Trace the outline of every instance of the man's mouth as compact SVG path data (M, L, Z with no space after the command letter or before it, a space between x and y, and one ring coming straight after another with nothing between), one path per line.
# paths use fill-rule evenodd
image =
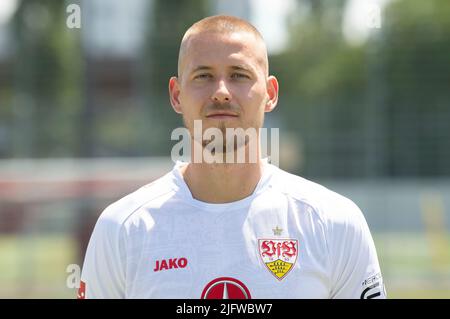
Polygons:
M229 119L238 117L239 116L235 113L229 112L217 112L209 114L205 117L209 118L214 119Z

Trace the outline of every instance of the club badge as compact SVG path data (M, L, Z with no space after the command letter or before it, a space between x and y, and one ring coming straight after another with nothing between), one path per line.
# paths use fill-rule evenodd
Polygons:
M297 260L298 254L298 240L294 239L258 239L259 247L259 254L263 262L268 270L280 281L286 277L286 276L294 266Z

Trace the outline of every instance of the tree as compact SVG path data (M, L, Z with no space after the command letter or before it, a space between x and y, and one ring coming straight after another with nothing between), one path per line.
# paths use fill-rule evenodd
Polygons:
M142 65L142 72L143 84L142 91L147 101L146 110L148 120L151 124L151 129L145 135L151 142L147 144L152 155L159 154L169 154L172 146L169 139L172 128L182 126L181 118L171 108L168 96L168 81L170 77L177 74L178 50L184 32L195 22L205 17L208 11L207 0L197 1L181 0L183 1L155 1L151 9L146 47Z
M295 130L298 140L303 140L305 163L305 168L298 168L298 173L305 175L323 176L356 175L360 168L345 161L350 153L359 154L362 143L357 142L348 142L350 136L358 136L357 132L361 130L361 122L357 120L361 115L360 101L365 94L366 74L364 49L360 47L350 47L345 41L340 31L340 26L342 22L343 2L339 1L327 6L316 3L308 14L291 26L290 45L286 51L277 56L273 56L271 63L272 73L276 74L280 81L281 94L280 103L283 110L281 114L290 130ZM304 10L304 3L310 3L302 0L300 10Z
M389 121L388 125L389 133L388 145L390 152L388 164L388 174L395 176L435 176L450 175L450 169L448 165L450 159L450 109L449 105L450 95L450 65L449 61L450 51L450 2L443 0L422 1L416 0L393 2L386 11L384 32L382 42L386 73L385 79L388 90L386 100Z
M22 1L16 13L12 23L15 36L16 51L13 64L14 89L16 97L16 103L11 107L15 108L14 117L14 127L12 156L25 157L31 157L64 156L73 155L77 144L76 119L80 106L80 56L78 46L79 40L77 31L72 31L66 27L65 2L48 0L37 0L35 1Z
M304 139L306 164L302 174L331 177L414 176L434 176L449 174L450 146L450 112L448 108L450 75L450 65L447 60L450 55L450 2L443 0L423 1L413 0L408 1L394 1L385 8L381 29L373 33L368 42L359 47L349 46L341 36L339 19L342 15L342 7L331 8L319 5L305 18L291 27L291 44L287 51L272 58L272 70L280 79L282 93L280 101L284 109L281 113L290 127L297 130L299 139ZM325 16L336 17L334 25L326 22Z

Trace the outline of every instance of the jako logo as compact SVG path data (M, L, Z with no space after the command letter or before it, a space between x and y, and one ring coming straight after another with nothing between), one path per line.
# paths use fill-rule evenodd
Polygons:
M158 260L157 260L155 265L154 272L171 269L185 268L186 267L188 262L186 258L182 257L184 258L177 258L169 259L168 261L164 259L160 261Z

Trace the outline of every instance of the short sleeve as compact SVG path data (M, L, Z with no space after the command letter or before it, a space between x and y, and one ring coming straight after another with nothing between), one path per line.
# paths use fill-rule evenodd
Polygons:
M338 208L336 212L340 216L333 221L330 227L331 231L329 247L330 246L331 269L332 277L331 298L342 299L363 299L386 298L386 294L380 268L375 245L367 223L361 211L354 203L345 198L345 202L336 206Z
M105 299L110 298L116 299L121 298L125 298L125 259L123 235L121 233L121 225L107 214L105 214L106 210L98 220L95 226L88 245L84 261L81 278L84 291L84 298L101 298Z

